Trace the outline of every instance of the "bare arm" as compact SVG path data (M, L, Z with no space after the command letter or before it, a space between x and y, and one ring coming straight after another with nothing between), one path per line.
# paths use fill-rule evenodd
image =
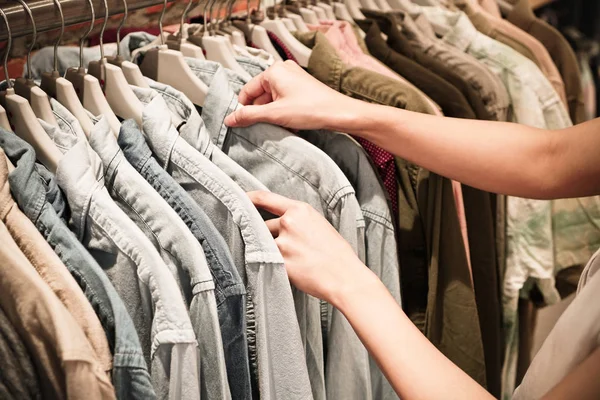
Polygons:
M530 198L544 198L579 197L600 194L600 165L595 154L600 147L600 119L559 131L546 131L516 124L435 117L366 103L341 95L313 79L294 63L279 63L252 80L240 93L240 103L247 105L227 118L225 122L232 126L243 126L259 122L269 122L295 129L325 129L342 131L364 137L394 154L439 174L487 191Z
M486 391L435 348L411 322L382 283L357 257L350 246L321 215L305 203L297 202L269 192L253 192L248 195L256 206L282 217L266 222L285 260L285 266L291 281L298 289L329 302L344 314L399 396L404 400L421 399L493 399Z

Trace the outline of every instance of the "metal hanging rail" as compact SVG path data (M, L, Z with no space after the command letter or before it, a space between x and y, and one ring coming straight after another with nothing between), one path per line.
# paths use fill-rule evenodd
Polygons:
M30 0L26 3L31 8L37 29L38 34L61 28L60 15L53 0ZM30 35L32 31L31 22L23 7L17 1L0 0L0 8L6 13L11 29L13 38ZM90 15L89 3L85 0L60 0L64 16L65 26L70 26L90 21ZM128 12L140 9L163 4L162 0L127 0ZM118 15L124 12L123 0L107 0L109 16ZM102 20L104 15L104 6L103 0L93 0L96 17L96 21ZM0 24L0 42L8 39L6 27ZM170 2L175 0L166 0Z

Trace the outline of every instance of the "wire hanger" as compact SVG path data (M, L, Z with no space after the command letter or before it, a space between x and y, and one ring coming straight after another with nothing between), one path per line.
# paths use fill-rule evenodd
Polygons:
M10 118L12 129L17 135L29 143L35 150L37 159L51 171L55 172L59 162L62 157L62 152L59 150L40 124L27 100L16 94L12 85L8 72L8 58L12 44L12 33L5 12L0 8L0 13L6 25L8 37L7 46L4 56L4 69L5 77L8 87L6 91L0 92L0 101L7 111ZM24 3L22 3L23 7L27 9L29 7ZM31 19L33 26L35 20ZM31 16L31 12L27 13Z
M27 58L27 78L20 77L15 80L14 85L14 89L16 94L28 100L34 112L37 117L52 125L56 126L57 122L52 110L47 94L35 84L32 78L31 61L31 52L35 45L37 37L37 28L34 22L32 28L32 36L31 43L28 49ZM17 0L24 8L33 22L34 20L30 8L25 4L23 0Z
M161 46L147 51L141 64L140 69L144 75L154 80L167 84L184 93L196 105L202 106L208 93L208 87L195 75L186 62L182 53L176 50L168 49L164 42L163 29L163 20L166 9L167 0L164 0L161 14L159 18L159 23Z
M54 45L53 72L43 72L40 86L45 93L54 98L71 112L72 115L77 119L86 135L89 135L93 125L92 122L84 109L72 83L59 75L58 68L58 47L62 39L64 31L64 17L60 0L54 0L54 3L58 10L61 20L61 28L60 33ZM79 45L82 46L82 41Z
M274 12L274 19L270 19L267 17L261 24L264 28L278 36L281 41L286 45L300 66L307 67L310 56L312 51L292 35L290 31L286 28L284 24L279 18L277 12ZM274 7L276 6L276 0L273 1Z
M69 68L66 73L65 77L72 83L84 108L96 116L103 115L106 117L113 133L118 134L121 125L107 101L99 81L95 76L88 74L83 66L83 42L92 30L95 19L95 14L93 11L91 15L92 18L90 28L80 40L80 63L79 68ZM93 10L93 4L92 0L88 0L91 10ZM102 44L100 48L103 56Z
M88 73L96 78L99 82L107 103L110 108L115 114L124 119L133 118L141 127L142 123L142 113L144 107L139 99L133 92L128 83L122 70L118 66L108 63L104 55L103 40L103 36L108 20L109 14L107 0L103 0L105 11L104 19L100 34L100 49L101 55L100 60L88 63ZM120 129L120 123L118 120L111 123L112 116L109 121L114 134L118 136Z
M121 56L120 43L120 32L126 21L128 14L128 8L127 1L123 0L124 12L123 17L117 31L117 52L116 56L110 56L106 57L107 62L120 67L128 83L132 85L144 88L150 88L146 81L137 64L127 61Z

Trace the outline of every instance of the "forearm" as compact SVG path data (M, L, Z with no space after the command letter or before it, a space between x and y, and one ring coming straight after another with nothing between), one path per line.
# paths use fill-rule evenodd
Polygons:
M531 198L552 198L561 195L557 191L561 184L557 180L560 176L549 172L557 169L556 149L560 147L557 142L564 133L559 131L549 131L532 128L518 124L436 117L352 100L338 116L331 121L331 129L343 131L363 137L398 156L439 174L458 181L487 191Z
M436 349L409 320L381 282L370 271L366 270L360 285L347 291L334 302L335 306L341 310L351 324L361 340L377 363L400 398L407 400L420 399L488 399L492 398L486 391Z

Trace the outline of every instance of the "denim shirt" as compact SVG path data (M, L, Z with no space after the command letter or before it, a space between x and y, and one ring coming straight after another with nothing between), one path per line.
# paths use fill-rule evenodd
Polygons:
M228 378L232 399L252 399L246 331L246 291L223 237L203 210L185 191L156 161L141 132L137 129L123 129L119 135L118 142L126 158L137 171L141 174L178 214L198 241L200 242L212 273L215 285L215 292Z
M215 144L234 160L255 176L271 190L284 196L309 203L329 221L351 245L364 262L364 218L352 187L337 165L322 151L282 128L267 124L259 124L246 128L228 129L223 122L224 118L238 106L236 95L229 85L230 80L224 68L214 69L214 65L197 60L186 59L199 78L209 85L209 92L204 105L202 117ZM325 332L324 363L318 358L310 360L310 356L320 357L314 351L319 349L314 317L315 299L308 298L305 304L308 308L306 334L313 343L307 341L307 361L311 370L311 382L315 385L325 366L326 393L332 396L339 395L345 398L371 398L371 386L368 353L345 318L336 310L329 307L326 313L323 308L321 326ZM316 398L323 396L322 387L316 386L313 391Z
M310 386L306 364L303 360L302 344L289 283L282 258L272 237L257 211L246 195L228 176L182 138L172 125L169 111L161 96L154 91L155 95L145 107L143 113L143 132L158 161L207 213L228 243L239 273L246 284L247 295L254 314L248 313L249 341L257 344L249 348L252 363L257 365L260 396L266 398L284 398L289 399L310 397ZM256 353L256 361L251 357Z
M127 307L136 327L150 371L154 388L159 398L198 398L200 394L198 374L199 370L196 338L182 297L176 282L154 247L139 229L113 201L104 185L102 162L85 141L79 140L65 153L60 161L56 174L57 183L65 193L72 212L70 226L79 239L105 270ZM56 131L60 136L53 139L61 142L65 148L74 140L64 133ZM102 117L92 130L100 129L109 130L106 118Z
M71 273L92 305L102 324L113 356L112 380L118 399L152 399L156 397L153 389L136 330L123 302L105 273L68 228L65 220L69 218L69 210L62 193L56 184L53 174L39 164L35 164L35 152L30 145L12 133L0 130L0 145L16 168L9 174L9 181L13 195L20 208L35 225Z
M264 190L268 190L264 185L253 176L225 154L217 147L212 142L204 123L194 105L184 94L168 85L147 79L150 88L154 90L160 94L168 107L173 125L176 126L181 137L193 147L209 159L224 172L237 184L245 191ZM153 95L149 90L131 86L133 91L138 97L143 99Z
M144 233L161 255L164 262L177 282L189 310L189 315L199 344L201 396L205 398L212 396L222 399L231 398L228 385L214 293L214 284L201 246L178 215L126 160L111 130L95 129L91 133L89 140L91 146L103 162L106 186L115 202ZM132 120L123 121L121 130L138 130L136 122Z

